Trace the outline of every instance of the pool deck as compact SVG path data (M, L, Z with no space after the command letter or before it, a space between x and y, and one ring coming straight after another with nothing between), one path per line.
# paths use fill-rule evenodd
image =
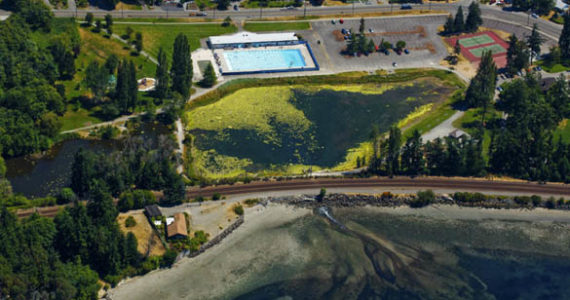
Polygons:
M216 62L222 74L233 72L255 72L285 70L283 71L293 70L303 72L302 68L303 69L313 69L317 67L306 45L304 44L296 44L298 45L276 46L255 47L249 48L238 48L230 50L220 49L216 49L212 52L219 58ZM295 49L299 50L305 62L305 66L301 68L297 67L291 68L284 67L274 68L255 69L247 70L232 70L229 66L225 58L224 53L235 51L248 51L271 50L290 50Z

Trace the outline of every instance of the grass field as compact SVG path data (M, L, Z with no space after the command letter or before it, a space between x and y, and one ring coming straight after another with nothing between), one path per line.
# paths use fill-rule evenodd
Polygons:
M541 66L544 71L551 73L556 73L570 70L570 67L567 67L560 63L552 63L548 61L544 60L540 60L535 63L540 66Z
M149 53L151 56L156 57L160 47L163 47L167 54L168 59L171 59L174 41L177 35L181 33L187 35L192 51L200 47L200 39L212 36L232 33L236 31L236 26L232 26L224 27L219 24L146 24L142 25L138 24L116 24L114 26L117 34L122 35L126 33L126 28L130 27L136 32L141 32L143 36L143 50Z
M506 48L505 50L501 45L497 44L487 46L473 49L469 49L468 51L476 57L481 57L484 51L491 51L492 53L493 54L502 53L506 52Z
M193 169L202 176L210 178L233 177L246 173L268 175L300 173L310 167L315 171L324 168L338 170L355 168L357 157L371 155L369 136L373 126L377 126L384 133L390 126L418 111L427 112L420 108L445 100L454 89L433 80L417 80L413 85L406 82L400 84L394 83L386 87L379 85L336 85L333 89L326 85L308 87L300 85L263 87L241 89L212 104L199 107L186 113L187 128L194 137ZM363 93L354 91L368 91Z
M291 30L289 31L302 30L307 30L311 28L310 23L308 22L264 22L256 23L247 22L244 26L244 30L255 32L278 31L284 31Z
M485 34L486 35L481 35L468 38L459 39L459 43L464 47L468 48L473 47L479 45L493 43L495 42L494 39Z

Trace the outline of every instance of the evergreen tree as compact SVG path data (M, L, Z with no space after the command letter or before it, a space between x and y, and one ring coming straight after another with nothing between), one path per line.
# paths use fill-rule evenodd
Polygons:
M423 155L422 142L421 135L418 130L415 130L412 136L407 140L405 145L402 150L402 169L409 175L421 175L424 171L425 165L425 161Z
M464 17L462 6L459 6L454 21L454 26L453 26L455 34L456 33L460 33L464 31L465 30L465 26Z
M455 32L454 24L455 22L453 16L449 15L447 19L445 24L444 25L444 33L447 34L451 34Z
M543 41L538 31L538 27L537 23L534 23L533 28L531 33L527 38L527 43L528 47L532 53L531 54L531 65L532 63L532 59L539 56L541 51L540 47Z
M162 100L168 96L169 90L169 82L168 63L166 54L161 47L158 53L158 65L156 71L156 78L157 82L155 92L156 97Z
M128 93L129 97L128 106L130 108L135 108L137 104L138 92L138 85L136 75L136 69L135 65L133 61L129 61L128 76Z
M201 86L206 87L211 87L215 85L216 83L217 78L215 72L215 71L211 63L208 63L208 64L204 73L204 76L200 83Z
M172 90L181 94L186 99L188 99L190 95L190 89L192 81L193 72L191 55L189 43L185 34L179 34L175 40L171 70L172 82Z
M114 54L111 54L106 60L104 65L108 72L108 74L114 74L120 62L118 57Z
M479 26L483 23L479 6L480 5L476 2L474 1L469 5L468 14L465 24L465 30L468 32L474 32L478 30Z
M514 33L509 39L509 47L507 50L507 65L506 67L509 73L515 74L522 69L528 67L529 61L529 54L525 43L518 40L517 36Z
M365 28L365 22L364 18L362 18L360 19L359 32L360 34L364 34Z
M476 76L471 81L466 93L465 100L470 107L479 107L483 108L482 119L481 125L484 126L485 115L486 111L494 96L494 92L496 84L496 66L493 60L492 53L489 51L485 51L482 55Z
M125 243L125 261L127 265L138 266L138 265L140 261L140 254L137 249L138 245L137 239L135 235L131 232L130 232L126 234Z
M461 46L459 42L459 41L458 39L455 43L454 48L454 52L456 56L459 56L461 52Z
M111 15L110 14L106 14L105 16L106 28L108 29L112 27L113 23L113 19Z
M114 94L115 101L119 109L123 114L128 112L130 98L130 91L129 76L130 78L129 69L129 63L125 58L118 66L116 86L115 89L115 96Z
M389 177L391 176L399 174L400 168L399 160L400 156L401 132L399 128L395 126L391 126L389 133L389 137L385 145L386 149L386 171Z
M135 35L135 43L134 41L136 52L137 50L137 54L140 54L143 49L143 38L142 33L138 32Z
M570 59L570 15L568 14L564 14L563 16L564 20L564 24L563 27L558 43L561 53L561 55L562 59L567 60L565 59Z
M91 26L93 23L94 17L93 13L89 12L88 12L85 17L85 23L87 26Z

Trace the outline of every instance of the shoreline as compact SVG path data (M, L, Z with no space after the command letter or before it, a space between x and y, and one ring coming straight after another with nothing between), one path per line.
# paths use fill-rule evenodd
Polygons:
M277 229L288 223L303 217L313 214L313 210L285 203L270 203L266 206L258 205L246 209L246 217L244 223L218 244L198 256L191 258L184 258L177 262L169 269L161 269L153 271L143 276L128 278L121 282L114 288L109 289L107 299L138 299L147 297L176 298L181 297L162 287L174 284L187 285L189 290L194 283L189 284L184 279L199 268L204 273L204 278L229 276L226 283L228 287L240 283L241 274L225 273L232 266L222 265L217 265L217 258L225 255L225 250L234 249L244 250L233 259L233 263L238 264L248 260L267 260L272 258L260 257L261 253L251 253L242 247L247 247L247 241L265 231ZM411 208L407 206L389 207L367 206L334 208L346 210L355 209L387 214L405 216L413 215L424 218L466 220L493 220L535 222L558 222L570 224L570 212L561 210L550 210L542 208L528 209L503 209L468 207L462 207L455 205L436 204L420 208ZM291 242L286 249L268 249L267 252L274 251L295 253L303 250ZM201 291L211 293L202 295L192 289L192 295L198 298L203 297L217 297L211 294L212 290L202 288ZM205 284L214 288L213 284L204 279L199 285ZM256 270L244 270L245 274ZM224 291L216 291L220 296Z

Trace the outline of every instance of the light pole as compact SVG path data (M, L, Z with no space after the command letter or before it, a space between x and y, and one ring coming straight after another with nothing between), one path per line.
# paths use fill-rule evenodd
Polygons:
M306 18L306 7L307 1L304 1L304 7L303 18Z

